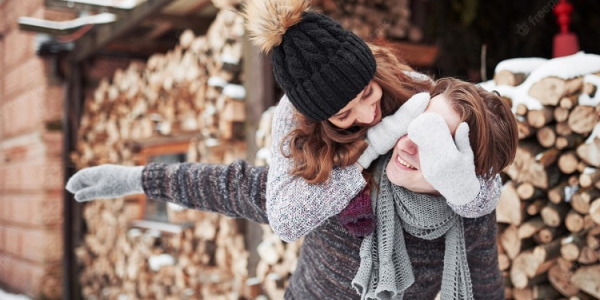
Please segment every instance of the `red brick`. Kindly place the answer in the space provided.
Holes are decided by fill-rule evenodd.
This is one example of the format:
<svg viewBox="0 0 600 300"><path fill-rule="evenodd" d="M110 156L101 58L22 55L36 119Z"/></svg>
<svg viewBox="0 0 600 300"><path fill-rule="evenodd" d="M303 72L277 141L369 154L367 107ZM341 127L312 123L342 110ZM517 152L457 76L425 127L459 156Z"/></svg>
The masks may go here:
<svg viewBox="0 0 600 300"><path fill-rule="evenodd" d="M3 207L4 212L0 217L0 221L16 224L42 226L57 226L62 224L63 210L62 190L56 192L48 193L18 194L8 194L0 195L0 207Z"/></svg>
<svg viewBox="0 0 600 300"><path fill-rule="evenodd" d="M6 30L18 30L18 17L27 16L34 17L36 12L43 6L43 0L31 0L25 1L11 0L7 0L3 8L4 14L4 19L0 21L6 24Z"/></svg>
<svg viewBox="0 0 600 300"><path fill-rule="evenodd" d="M35 35L29 32L17 31L14 30L5 35L4 52L5 54L3 60L5 68L5 74L13 70L17 66L30 59L35 58Z"/></svg>
<svg viewBox="0 0 600 300"><path fill-rule="evenodd" d="M18 256L21 252L22 229L18 227L8 226L5 223L3 226L5 230L5 238L6 242L2 246L2 251L7 252L13 255Z"/></svg>
<svg viewBox="0 0 600 300"><path fill-rule="evenodd" d="M6 243L6 234L5 225L4 225L0 223L0 253L5 252L2 249L2 245L5 245Z"/></svg>
<svg viewBox="0 0 600 300"><path fill-rule="evenodd" d="M26 192L31 192L43 190L60 190L64 189L62 164L61 160L57 158L52 158L46 159L42 157L31 161L6 165L0 165L0 180L5 182L0 182L0 191L9 192L21 191Z"/></svg>
<svg viewBox="0 0 600 300"><path fill-rule="evenodd" d="M61 262L63 252L62 243L62 234L60 227L52 228L34 228L16 227L16 225L6 226L7 242L3 247L3 251L8 252L11 256L16 257L34 262L44 263Z"/></svg>
<svg viewBox="0 0 600 300"><path fill-rule="evenodd" d="M46 132L42 134L42 138L46 148L46 157L51 157L63 159L62 158L64 136L63 132L59 132L53 131L55 132Z"/></svg>
<svg viewBox="0 0 600 300"><path fill-rule="evenodd" d="M46 90L45 101L44 120L49 121L62 120L64 103L64 87L55 85L49 85Z"/></svg>
<svg viewBox="0 0 600 300"><path fill-rule="evenodd" d="M0 39L0 70L6 70L5 64L4 63L4 59L5 55L4 55L6 43L4 39ZM4 87L3 89L4 83L4 71L0 71L0 106L4 101ZM1 25L0 23L0 35L2 31ZM0 20L2 19L2 15L0 13Z"/></svg>
<svg viewBox="0 0 600 300"><path fill-rule="evenodd" d="M47 72L46 65L43 59L32 55L31 57L21 62L20 60L14 67L7 66L7 72L5 72L4 81L4 96L8 102L16 98L20 95L24 94L28 91L41 88L46 88L48 84ZM43 103L45 98L39 97L36 101Z"/></svg>
<svg viewBox="0 0 600 300"><path fill-rule="evenodd" d="M28 161L40 158L46 156L47 152L48 152L46 140L52 141L52 138L47 139L44 133L34 132L33 133L25 134L0 141L0 157L4 164L9 164Z"/></svg>
<svg viewBox="0 0 600 300"><path fill-rule="evenodd" d="M34 131L36 129L44 129L43 116L43 104L42 100L44 96L44 87L34 89L30 90L20 95L15 99L4 102L0 108L0 136L4 139L16 136L22 134Z"/></svg>
<svg viewBox="0 0 600 300"><path fill-rule="evenodd" d="M0 221L5 220L7 220L9 217L9 211L10 209L8 201L3 201L2 197L0 196ZM0 245L2 244L2 240L0 240ZM5 193L0 193L0 195L1 195Z"/></svg>
<svg viewBox="0 0 600 300"><path fill-rule="evenodd" d="M5 21L6 18L4 10L5 12L5 10L2 3L0 3L0 34L3 34L9 30ZM2 64L3 60L0 60L0 65Z"/></svg>
<svg viewBox="0 0 600 300"><path fill-rule="evenodd" d="M55 263L49 264L39 264L24 260L9 255L6 272L2 272L0 279L3 283L19 293L24 293L37 299L59 299L61 294L61 283L62 277L60 264Z"/></svg>
<svg viewBox="0 0 600 300"><path fill-rule="evenodd" d="M63 246L62 233L59 227L51 229L28 229L23 231L23 236L21 242L21 250L20 257L33 261L42 263L57 262L61 261L63 253Z"/></svg>

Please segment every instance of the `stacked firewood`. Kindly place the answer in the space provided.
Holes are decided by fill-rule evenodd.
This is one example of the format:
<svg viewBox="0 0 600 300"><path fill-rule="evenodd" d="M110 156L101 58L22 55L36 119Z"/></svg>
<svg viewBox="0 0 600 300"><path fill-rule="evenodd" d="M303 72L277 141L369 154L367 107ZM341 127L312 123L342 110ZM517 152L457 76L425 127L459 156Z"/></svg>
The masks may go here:
<svg viewBox="0 0 600 300"><path fill-rule="evenodd" d="M246 156L246 149L242 130L245 119L245 108L241 69L243 21L240 15L228 8L221 10L205 36L196 36L190 31L184 32L174 50L153 56L144 64L131 64L128 69L116 72L111 81L103 80L85 103L85 111L81 121L77 149L71 156L73 163L79 168L108 163L132 166L140 161L137 146L147 141L162 140L166 137L193 136L188 153L188 161L224 163ZM238 299L246 293L248 253L244 241L243 231L236 220L215 214L169 207L168 212L173 224L139 221L140 202L121 198L88 202L83 209L87 232L76 252L81 268L80 279L84 299Z"/></svg>
<svg viewBox="0 0 600 300"><path fill-rule="evenodd" d="M262 225L263 235L257 250L260 259L256 268L256 278L252 278L248 284L254 291L252 295L264 295L271 299L283 299L289 278L295 270L302 239L294 242L284 242L275 235L269 226ZM258 150L256 154L255 161L255 165L268 165L270 162L270 155L272 139L271 133L273 116L276 107L270 107L262 114L256 134L256 143Z"/></svg>
<svg viewBox="0 0 600 300"><path fill-rule="evenodd" d="M411 17L410 0L379 0L375 1L357 0L352 1L332 0L315 1L315 5L321 9L327 14L341 23L344 28L351 30L364 39L408 40L417 43L423 40L423 30L411 23Z"/></svg>
<svg viewBox="0 0 600 300"><path fill-rule="evenodd" d="M91 97L85 101L85 112L81 120L77 150L72 159L80 167L111 162L126 162L134 159L129 142L139 142L161 136L172 136L184 133L197 133L200 138L200 161L221 161L217 158L245 151L239 144L225 145L231 141L243 140L243 122L245 118L245 91L241 83L241 67L243 28L243 19L229 8L220 12L206 35L195 37L191 31L184 31L176 48L165 54L154 54L146 64L133 63L126 69L115 72L112 83L105 79L101 81Z"/></svg>
<svg viewBox="0 0 600 300"><path fill-rule="evenodd" d="M507 299L587 299L600 298L600 104L583 104L582 99L595 98L600 73L590 74L579 74L571 78L549 76L527 83L528 74L504 70L496 74L496 84L517 86L527 84L527 96L539 101L540 106L532 109L514 93L507 92L517 116L520 140L515 160L504 172L506 180L497 210L497 219L499 223L499 263L505 277Z"/></svg>
<svg viewBox="0 0 600 300"><path fill-rule="evenodd" d="M75 252L81 266L80 279L84 299L237 299L247 276L247 254L245 250L243 236L239 234L236 223L226 218L210 213L194 212L197 222L193 224L158 224L141 221L131 221L132 217L128 215L128 203L121 199L114 199L110 201L97 201L86 205L84 215L88 230L81 247L77 248Z"/></svg>

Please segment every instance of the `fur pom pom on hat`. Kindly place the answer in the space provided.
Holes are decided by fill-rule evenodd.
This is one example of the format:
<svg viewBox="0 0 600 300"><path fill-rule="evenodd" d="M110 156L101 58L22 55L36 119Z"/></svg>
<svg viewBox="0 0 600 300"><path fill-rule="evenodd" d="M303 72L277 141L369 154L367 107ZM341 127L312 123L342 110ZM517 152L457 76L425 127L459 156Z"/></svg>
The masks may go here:
<svg viewBox="0 0 600 300"><path fill-rule="evenodd" d="M310 10L310 1L302 0L247 0L245 7L246 30L252 42L263 51L272 53L272 61L275 78L297 110L307 117L315 121L327 120L345 106L361 92L374 77L376 68L375 58L366 43L352 32L344 29L336 22L328 17Z"/></svg>

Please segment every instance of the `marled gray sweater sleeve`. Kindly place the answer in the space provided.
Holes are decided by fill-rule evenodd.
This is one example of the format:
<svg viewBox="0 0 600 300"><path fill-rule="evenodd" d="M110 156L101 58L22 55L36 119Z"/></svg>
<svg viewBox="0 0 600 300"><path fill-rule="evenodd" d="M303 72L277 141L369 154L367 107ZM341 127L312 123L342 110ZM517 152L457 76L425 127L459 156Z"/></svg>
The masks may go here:
<svg viewBox="0 0 600 300"><path fill-rule="evenodd" d="M280 146L281 142L288 133L295 128L295 111L287 96L283 96L276 108L273 119L272 130L271 161L268 177L267 190L267 215L271 226L276 235L285 241L293 241L298 239L320 225L329 218L341 212L347 205L364 187L366 183L358 167L354 165L343 168L333 168L329 181L318 184L309 184L301 176L293 176L289 173L293 164L291 159L285 157L281 151L289 152L289 142L285 143L282 149Z"/></svg>
<svg viewBox="0 0 600 300"><path fill-rule="evenodd" d="M454 212L463 217L470 218L478 218L486 215L492 212L496 207L500 198L502 185L500 174L488 179L479 175L478 177L480 184L480 191L476 198L466 204L460 205L455 205L447 201L448 204Z"/></svg>
<svg viewBox="0 0 600 300"><path fill-rule="evenodd" d="M142 173L142 183L145 195L152 199L174 203L188 208L219 213L229 217L244 218L260 223L268 223L265 211L265 199L266 179L269 168L252 166L242 160L238 160L228 165L200 163L179 163L175 164L151 163L145 166Z"/></svg>

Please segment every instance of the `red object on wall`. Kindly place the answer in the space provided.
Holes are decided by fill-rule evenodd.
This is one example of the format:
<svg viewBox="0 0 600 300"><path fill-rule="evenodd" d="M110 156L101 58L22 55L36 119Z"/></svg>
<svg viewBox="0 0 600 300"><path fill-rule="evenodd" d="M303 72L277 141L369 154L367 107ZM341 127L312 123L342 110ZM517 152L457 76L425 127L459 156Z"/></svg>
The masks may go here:
<svg viewBox="0 0 600 300"><path fill-rule="evenodd" d="M577 36L573 33L569 31L569 24L571 21L571 14L573 9L572 5L566 0L559 0L561 1L554 6L553 11L557 18L557 22L560 27L560 32L554 36L553 57L560 57L574 54L579 51L579 44Z"/></svg>

